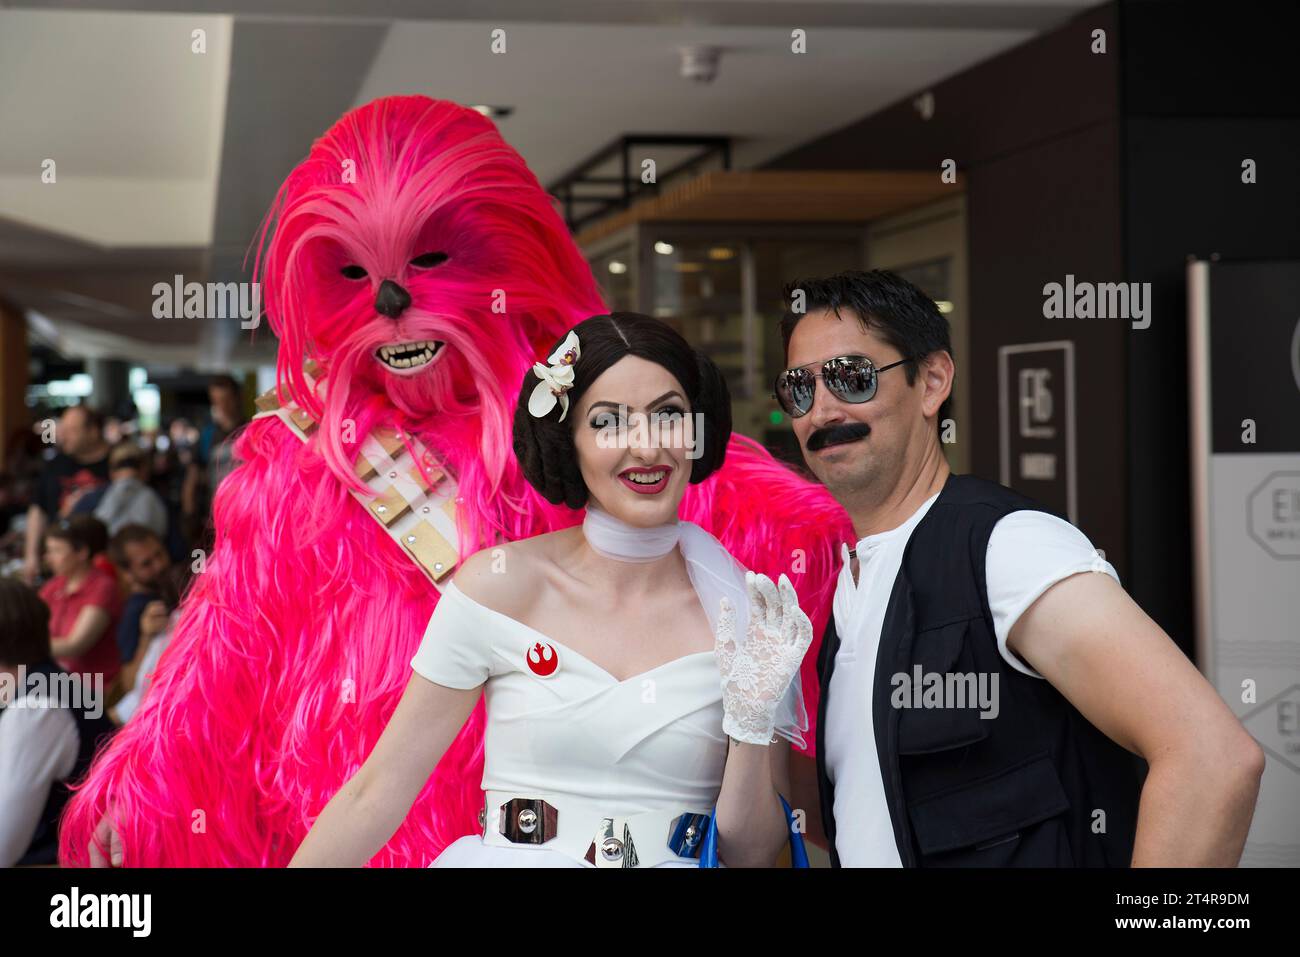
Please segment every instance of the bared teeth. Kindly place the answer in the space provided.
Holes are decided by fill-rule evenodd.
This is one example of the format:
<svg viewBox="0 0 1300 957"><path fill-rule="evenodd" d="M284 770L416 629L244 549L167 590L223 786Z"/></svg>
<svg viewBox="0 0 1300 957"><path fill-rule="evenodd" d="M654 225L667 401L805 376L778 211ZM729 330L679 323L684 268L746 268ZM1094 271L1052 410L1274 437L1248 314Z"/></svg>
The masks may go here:
<svg viewBox="0 0 1300 957"><path fill-rule="evenodd" d="M643 484L647 485L656 484L664 478L666 472L661 470L653 473L628 473L627 477L632 481L638 484Z"/></svg>
<svg viewBox="0 0 1300 957"><path fill-rule="evenodd" d="M383 362L393 368L410 368L419 366L431 361L443 343L436 341L419 341L414 342L383 346L378 349L376 355Z"/></svg>

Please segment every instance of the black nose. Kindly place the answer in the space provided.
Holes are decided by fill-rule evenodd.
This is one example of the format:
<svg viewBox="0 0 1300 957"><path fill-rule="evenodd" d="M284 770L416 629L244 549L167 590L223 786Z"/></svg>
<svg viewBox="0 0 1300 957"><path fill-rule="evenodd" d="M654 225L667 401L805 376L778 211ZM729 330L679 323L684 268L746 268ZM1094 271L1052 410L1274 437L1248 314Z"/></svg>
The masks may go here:
<svg viewBox="0 0 1300 957"><path fill-rule="evenodd" d="M398 318L406 308L410 306L412 301L409 293L401 286L390 280L384 280L379 289L375 304L375 310L384 315L394 319Z"/></svg>

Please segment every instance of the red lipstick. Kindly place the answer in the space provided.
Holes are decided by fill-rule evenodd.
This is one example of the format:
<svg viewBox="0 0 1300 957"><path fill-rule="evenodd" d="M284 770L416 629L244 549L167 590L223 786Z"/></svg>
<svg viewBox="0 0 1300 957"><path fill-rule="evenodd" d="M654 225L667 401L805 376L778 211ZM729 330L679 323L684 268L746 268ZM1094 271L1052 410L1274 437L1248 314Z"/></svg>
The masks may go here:
<svg viewBox="0 0 1300 957"><path fill-rule="evenodd" d="M628 487L640 494L655 494L665 489L671 476L672 467L664 465L652 467L635 467L627 469L619 474L619 480ZM652 483L643 478L638 481L631 476L652 476L657 474L662 475L658 480Z"/></svg>

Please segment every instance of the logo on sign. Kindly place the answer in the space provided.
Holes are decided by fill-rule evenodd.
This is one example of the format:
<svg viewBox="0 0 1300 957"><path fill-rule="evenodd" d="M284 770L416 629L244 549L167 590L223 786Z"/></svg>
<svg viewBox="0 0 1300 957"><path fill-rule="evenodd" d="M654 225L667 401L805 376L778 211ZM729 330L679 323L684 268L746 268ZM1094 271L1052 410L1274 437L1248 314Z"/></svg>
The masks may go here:
<svg viewBox="0 0 1300 957"><path fill-rule="evenodd" d="M1248 531L1251 537L1276 559L1300 559L1300 472L1275 472L1268 476L1263 483L1250 494L1247 504L1248 514Z"/></svg>
<svg viewBox="0 0 1300 957"><path fill-rule="evenodd" d="M999 346L999 393L1000 479L1003 484L1027 493L1072 520L1076 514L1074 412L1073 342L1065 341Z"/></svg>
<svg viewBox="0 0 1300 957"><path fill-rule="evenodd" d="M1049 439L1055 437L1055 428L1050 424L1053 416L1053 404L1052 393L1048 385L1051 378L1051 371L1044 368L1023 368L1019 372L1020 437L1025 438L1040 438Z"/></svg>

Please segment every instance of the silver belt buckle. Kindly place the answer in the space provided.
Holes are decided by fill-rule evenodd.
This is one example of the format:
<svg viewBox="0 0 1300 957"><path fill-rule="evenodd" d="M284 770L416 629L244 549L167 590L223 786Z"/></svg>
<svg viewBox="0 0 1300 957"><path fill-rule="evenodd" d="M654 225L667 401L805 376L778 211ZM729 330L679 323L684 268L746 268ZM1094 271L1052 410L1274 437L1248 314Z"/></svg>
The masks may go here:
<svg viewBox="0 0 1300 957"><path fill-rule="evenodd" d="M515 798L500 806L498 830L507 840L517 844L543 844L557 835L558 811L545 800L539 799Z"/></svg>
<svg viewBox="0 0 1300 957"><path fill-rule="evenodd" d="M630 868L638 866L638 859L627 822L623 822L621 839L618 835L614 818L603 818L594 838L585 855L585 860L598 868Z"/></svg>

